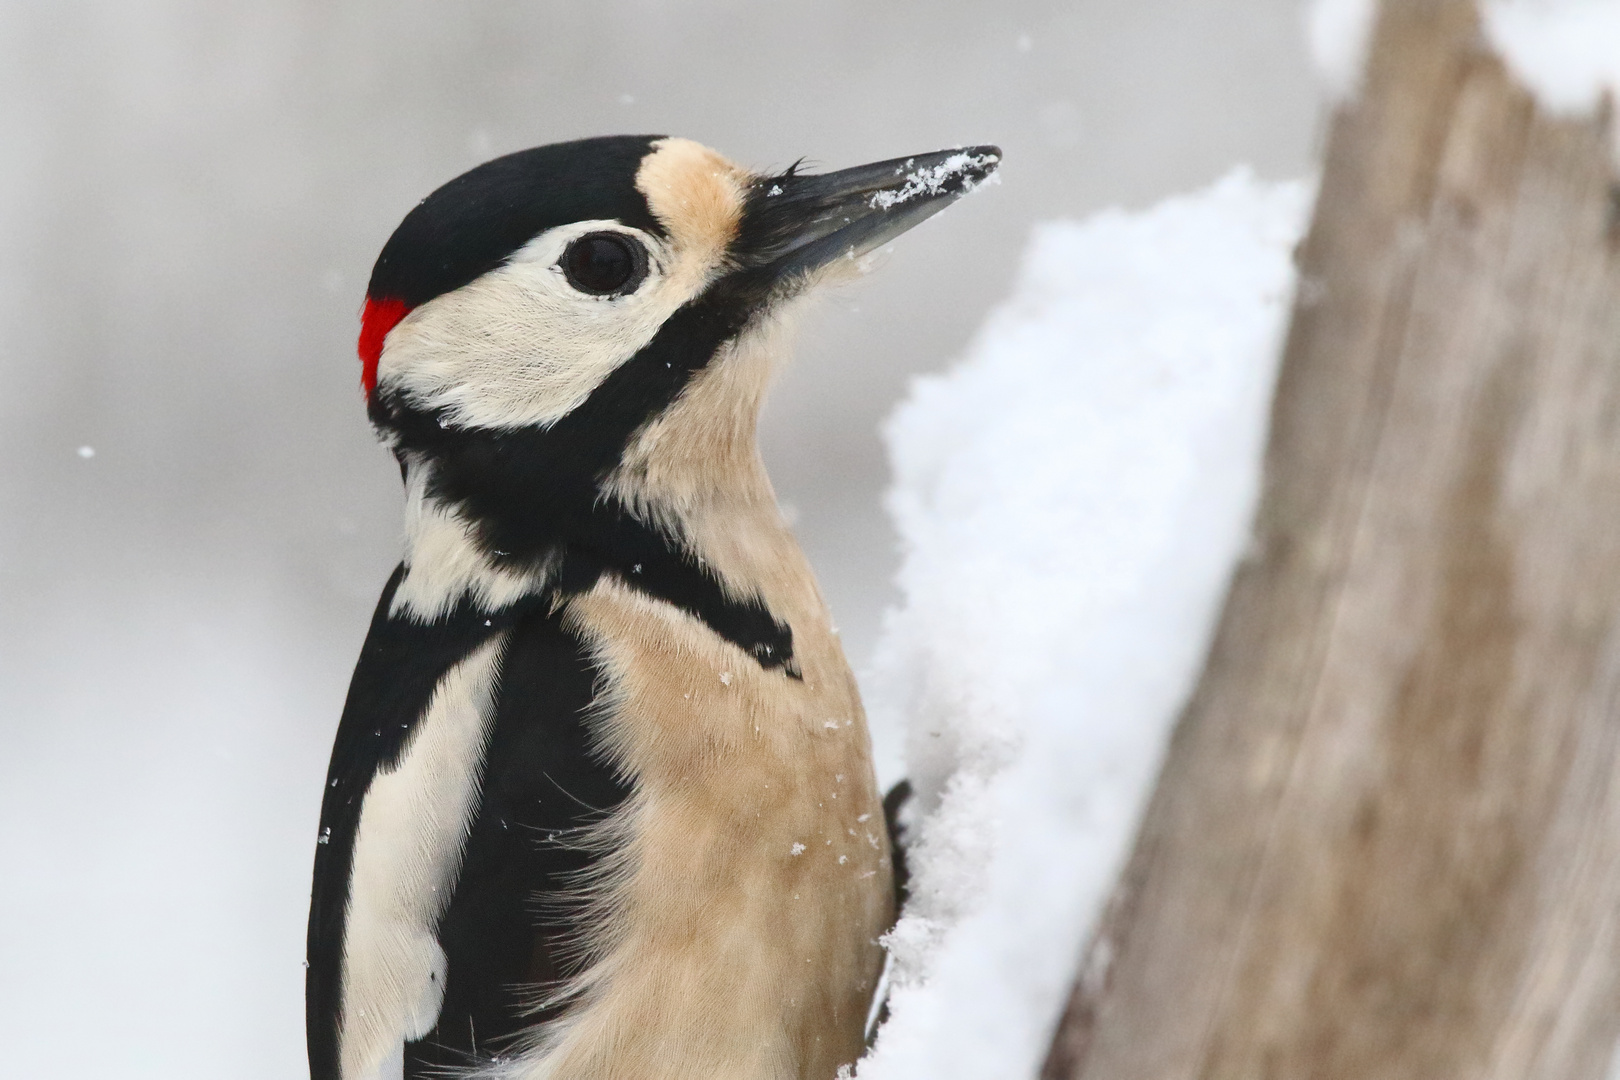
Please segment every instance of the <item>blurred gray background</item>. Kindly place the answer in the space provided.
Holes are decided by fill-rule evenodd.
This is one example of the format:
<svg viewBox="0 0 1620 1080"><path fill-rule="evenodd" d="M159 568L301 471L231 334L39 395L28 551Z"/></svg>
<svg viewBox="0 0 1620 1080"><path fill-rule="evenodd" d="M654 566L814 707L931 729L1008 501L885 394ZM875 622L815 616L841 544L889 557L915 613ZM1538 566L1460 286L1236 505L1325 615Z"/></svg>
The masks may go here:
<svg viewBox="0 0 1620 1080"><path fill-rule="evenodd" d="M751 3L735 0L450 3L306 0L0 1L0 903L0 1071L9 1077L296 1077L302 1067L302 936L315 822L328 745L375 596L398 556L399 475L363 420L353 345L364 284L379 246L417 198L484 158L544 142L613 131L687 134L755 167L780 167L802 155L827 168L970 142L1001 143L1005 180L903 239L880 273L827 299L807 322L796 361L771 400L762 437L774 478L823 581L857 668L872 647L898 555L880 504L886 469L876 428L913 375L949 364L1008 285L1032 221L1149 201L1208 182L1239 161L1275 178L1308 172L1323 110L1304 57L1298 0L1133 0Z"/></svg>

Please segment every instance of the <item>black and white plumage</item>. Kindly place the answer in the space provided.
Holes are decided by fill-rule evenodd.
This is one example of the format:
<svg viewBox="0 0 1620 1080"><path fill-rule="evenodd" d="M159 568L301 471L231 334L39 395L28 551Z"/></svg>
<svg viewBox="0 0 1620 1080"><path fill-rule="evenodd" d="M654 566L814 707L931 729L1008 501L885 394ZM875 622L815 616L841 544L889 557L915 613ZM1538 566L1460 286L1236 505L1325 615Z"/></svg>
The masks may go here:
<svg viewBox="0 0 1620 1080"><path fill-rule="evenodd" d="M308 941L307 1025L312 1078L326 1080L447 1074L519 1078L827 1078L857 1057L882 958L875 940L892 919L891 858L859 699L814 579L779 512L753 442L756 417L793 299L989 176L1000 158L994 147L945 152L820 175L754 176L689 140L621 136L548 146L500 158L451 181L414 208L382 250L370 284L360 344L370 416L400 461L407 493L406 553L377 606L338 730L321 813Z"/></svg>

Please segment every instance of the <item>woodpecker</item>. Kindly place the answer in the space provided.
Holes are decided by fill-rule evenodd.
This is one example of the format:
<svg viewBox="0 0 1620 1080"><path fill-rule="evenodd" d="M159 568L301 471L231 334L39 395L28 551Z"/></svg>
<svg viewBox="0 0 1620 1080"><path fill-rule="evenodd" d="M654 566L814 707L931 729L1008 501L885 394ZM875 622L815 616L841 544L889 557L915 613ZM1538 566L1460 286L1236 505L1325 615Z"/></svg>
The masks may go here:
<svg viewBox="0 0 1620 1080"><path fill-rule="evenodd" d="M369 282L359 341L368 416L400 464L406 495L405 553L379 600L342 712L321 806L308 934L307 1035L312 1080L458 1075L518 1080L829 1079L857 1058L883 959L877 940L893 920L891 851L860 699L817 584L778 507L754 442L758 410L797 299L991 176L1001 159L995 146L951 150L827 173L753 174L691 140L624 135L543 146L492 160L445 184L412 209L383 247Z"/></svg>

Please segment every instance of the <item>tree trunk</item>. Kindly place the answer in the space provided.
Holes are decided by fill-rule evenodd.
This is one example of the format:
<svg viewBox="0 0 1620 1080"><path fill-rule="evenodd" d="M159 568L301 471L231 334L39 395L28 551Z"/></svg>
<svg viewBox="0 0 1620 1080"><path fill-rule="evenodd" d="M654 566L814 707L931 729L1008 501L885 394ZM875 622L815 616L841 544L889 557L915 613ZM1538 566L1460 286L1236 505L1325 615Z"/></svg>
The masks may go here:
<svg viewBox="0 0 1620 1080"><path fill-rule="evenodd" d="M1238 568L1202 678L1179 724L1128 867L1096 933L1043 1074L1046 1080L1529 1080L1603 1077L1620 1028L1620 187L1616 187L1606 121L1554 119L1540 110L1488 51L1468 0L1388 0L1378 20L1362 95L1336 115L1274 407L1263 497L1252 555Z"/></svg>

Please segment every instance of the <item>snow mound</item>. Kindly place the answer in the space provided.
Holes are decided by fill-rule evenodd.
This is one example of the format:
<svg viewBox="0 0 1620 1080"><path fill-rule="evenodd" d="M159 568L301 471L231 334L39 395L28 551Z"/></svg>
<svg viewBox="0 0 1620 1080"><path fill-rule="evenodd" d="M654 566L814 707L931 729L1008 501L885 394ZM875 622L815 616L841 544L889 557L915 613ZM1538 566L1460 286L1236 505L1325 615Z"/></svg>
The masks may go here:
<svg viewBox="0 0 1620 1080"><path fill-rule="evenodd" d="M1257 492L1267 409L1293 277L1290 252L1301 232L1311 193L1305 183L1269 184L1240 169L1206 190L1136 214L1112 210L1082 221L1037 226L1012 297L991 315L962 364L945 375L920 379L886 427L896 480L889 504L905 546L901 608L890 612L866 688L874 724L905 727L909 771L917 790L910 818L913 900L886 942L892 955L891 1017L856 1074L863 1080L1033 1077L1092 921L1125 855L1174 718L1196 674L1232 566L1245 544Z"/></svg>

